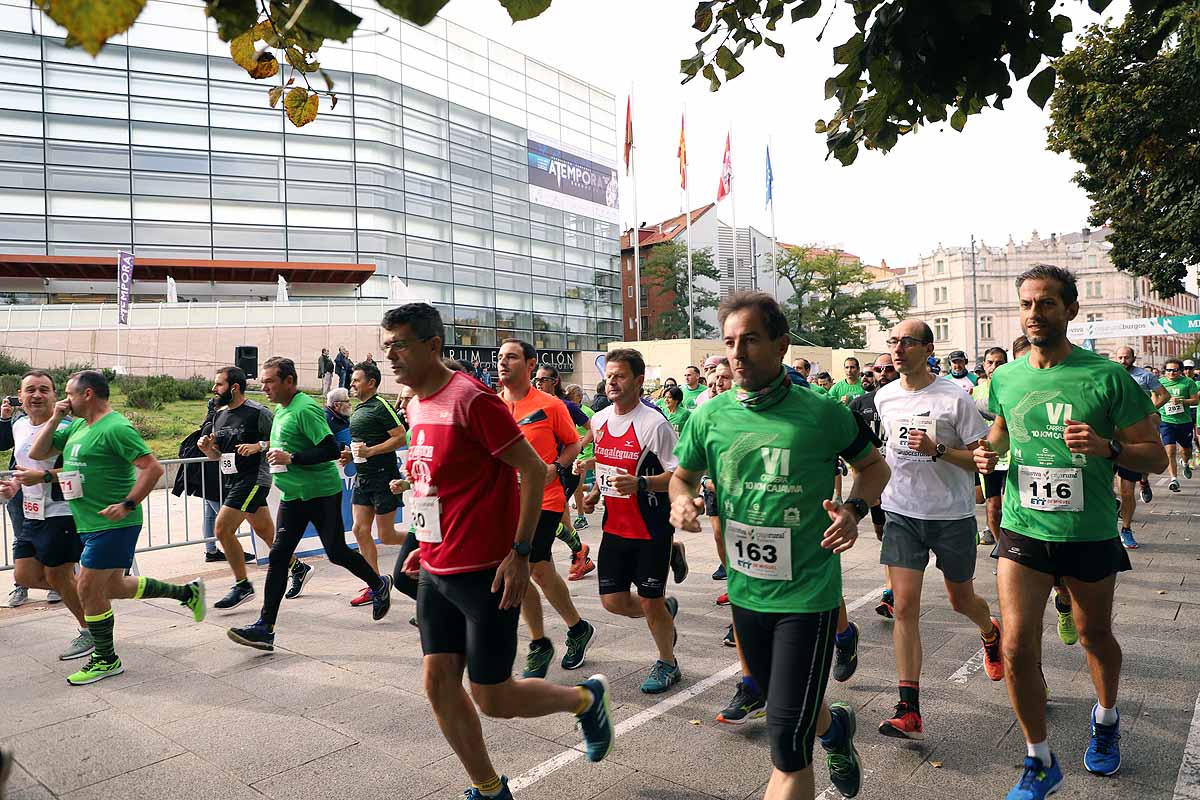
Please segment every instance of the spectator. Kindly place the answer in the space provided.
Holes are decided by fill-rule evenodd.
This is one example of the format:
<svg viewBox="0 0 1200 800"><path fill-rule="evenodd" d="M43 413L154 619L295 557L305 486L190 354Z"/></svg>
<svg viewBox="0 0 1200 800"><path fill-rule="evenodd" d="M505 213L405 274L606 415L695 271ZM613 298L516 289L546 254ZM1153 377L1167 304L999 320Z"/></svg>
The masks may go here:
<svg viewBox="0 0 1200 800"><path fill-rule="evenodd" d="M596 389L596 393L591 404L592 411L598 412L610 404L609 400L606 393L606 384L604 380L600 380L597 385Z"/></svg>
<svg viewBox="0 0 1200 800"><path fill-rule="evenodd" d="M338 378L338 387L349 390L353 369L353 363L349 356L348 350L342 345L335 360L335 367Z"/></svg>
<svg viewBox="0 0 1200 800"><path fill-rule="evenodd" d="M365 357L363 363L375 365L376 363L371 352L368 352Z"/></svg>
<svg viewBox="0 0 1200 800"><path fill-rule="evenodd" d="M322 348L320 356L318 360L318 377L322 382L322 395L327 394L332 387L332 383L335 376L335 366L334 361L330 358L329 353L327 348Z"/></svg>
<svg viewBox="0 0 1200 800"><path fill-rule="evenodd" d="M351 412L351 403L348 390L339 387L332 390L326 395L325 416L338 447L339 452L351 445L351 435L349 427L349 419ZM352 461L342 468L346 476L352 476L356 474L356 468Z"/></svg>
<svg viewBox="0 0 1200 800"><path fill-rule="evenodd" d="M178 457L183 459L204 458L208 460L183 464L176 474L171 493L177 496L187 495L200 498L203 505L203 534L205 542L205 563L226 561L226 554L218 548L215 536L215 521L221 505L221 479L218 460L210 459L199 448L197 444L201 436L211 433L213 419L219 407L216 397L210 397L206 417L199 428L187 436L178 446ZM246 561L253 560L253 555L246 553Z"/></svg>
<svg viewBox="0 0 1200 800"><path fill-rule="evenodd" d="M473 369L471 373L474 377L486 386L490 388L494 388L493 380L491 375L490 368L484 368L479 359L473 360Z"/></svg>

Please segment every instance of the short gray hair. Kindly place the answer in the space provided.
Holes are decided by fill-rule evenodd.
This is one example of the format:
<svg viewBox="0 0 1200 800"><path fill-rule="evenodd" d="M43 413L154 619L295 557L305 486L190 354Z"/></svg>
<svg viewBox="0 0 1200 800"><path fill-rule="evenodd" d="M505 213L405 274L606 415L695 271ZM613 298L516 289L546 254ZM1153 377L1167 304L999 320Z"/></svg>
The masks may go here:
<svg viewBox="0 0 1200 800"><path fill-rule="evenodd" d="M339 387L331 390L326 396L327 405L332 406L339 402L344 402L349 400L349 393L347 389Z"/></svg>

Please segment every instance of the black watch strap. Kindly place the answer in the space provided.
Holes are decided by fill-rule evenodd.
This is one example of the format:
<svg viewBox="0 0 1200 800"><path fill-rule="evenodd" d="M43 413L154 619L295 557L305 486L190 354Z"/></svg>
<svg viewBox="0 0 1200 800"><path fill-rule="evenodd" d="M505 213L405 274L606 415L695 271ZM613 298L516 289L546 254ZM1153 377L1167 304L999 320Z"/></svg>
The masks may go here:
<svg viewBox="0 0 1200 800"><path fill-rule="evenodd" d="M530 542L514 542L512 549L520 556L527 556L531 553L532 547Z"/></svg>
<svg viewBox="0 0 1200 800"><path fill-rule="evenodd" d="M869 507L865 500L858 498L849 498L844 503L844 505L851 508L855 513L860 521L866 517L869 513Z"/></svg>
<svg viewBox="0 0 1200 800"><path fill-rule="evenodd" d="M130 498L126 498L123 502L123 505L127 511L133 511L138 507L138 503Z"/></svg>

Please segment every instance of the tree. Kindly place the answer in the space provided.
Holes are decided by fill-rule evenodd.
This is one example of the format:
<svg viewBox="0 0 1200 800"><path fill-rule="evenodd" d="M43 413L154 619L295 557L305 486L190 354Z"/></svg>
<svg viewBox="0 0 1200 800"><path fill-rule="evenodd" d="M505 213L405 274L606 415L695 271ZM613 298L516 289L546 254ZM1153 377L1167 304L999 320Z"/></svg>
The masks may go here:
<svg viewBox="0 0 1200 800"><path fill-rule="evenodd" d="M1048 147L1057 152L1066 152L1083 166L1073 180L1087 192L1092 204L1089 224L1110 226L1111 259L1119 269L1150 278L1155 290L1165 297L1182 292L1189 266L1200 262L1200 133L1195 122L1200 118L1200 5L1177 10L1157 25L1150 20L1130 17L1121 26L1090 26L1078 47L1055 64L1063 80L1053 99ZM1164 47L1162 35L1164 28L1178 31Z"/></svg>
<svg viewBox="0 0 1200 800"><path fill-rule="evenodd" d="M791 285L794 294L783 306L793 331L815 345L836 348L860 348L865 346L865 337L857 322L864 317L873 317L882 329L890 326L907 312L909 305L904 292L869 287L874 279L859 261L846 262L840 252L819 252L803 247L790 247L779 258L777 274Z"/></svg>
<svg viewBox="0 0 1200 800"><path fill-rule="evenodd" d="M673 304L672 310L660 315L651 336L658 339L676 339L689 337L687 245L683 243L670 241L655 245L641 267L642 278L648 280L658 296L670 296ZM710 249L692 250L692 299L695 311L693 327L696 338L707 338L715 335L716 329L698 315L705 310L717 308L717 296L715 292L697 284L696 278L705 278L719 282L719 272L713 264Z"/></svg>

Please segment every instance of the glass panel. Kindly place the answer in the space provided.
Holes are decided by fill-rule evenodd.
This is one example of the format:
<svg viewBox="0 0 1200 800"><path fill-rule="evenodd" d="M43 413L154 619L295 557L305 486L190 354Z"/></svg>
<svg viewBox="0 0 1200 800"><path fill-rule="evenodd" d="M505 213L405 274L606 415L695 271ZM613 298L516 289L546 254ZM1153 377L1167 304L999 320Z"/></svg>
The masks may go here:
<svg viewBox="0 0 1200 800"><path fill-rule="evenodd" d="M356 249L398 255L404 255L406 251L405 237L399 234L365 230L358 230L358 245Z"/></svg>
<svg viewBox="0 0 1200 800"><path fill-rule="evenodd" d="M352 206L356 204L354 186L338 184L310 183L290 180L286 183L287 199L289 203L331 204Z"/></svg>
<svg viewBox="0 0 1200 800"><path fill-rule="evenodd" d="M135 222L134 227L134 244L149 244L195 246L211 246L211 226L206 223L189 224L170 222Z"/></svg>
<svg viewBox="0 0 1200 800"><path fill-rule="evenodd" d="M405 196L405 209L408 214L443 220L449 220L451 215L449 202L410 193ZM409 220L409 229L413 231L413 226L417 221Z"/></svg>
<svg viewBox="0 0 1200 800"><path fill-rule="evenodd" d="M464 206L455 205L452 209L452 221L457 224L472 226L478 228L492 229L492 214L486 211Z"/></svg>
<svg viewBox="0 0 1200 800"><path fill-rule="evenodd" d="M282 195L283 184L279 181L262 180L221 176L212 176L212 194L214 198L242 201L261 201L276 202L284 199Z"/></svg>
<svg viewBox="0 0 1200 800"><path fill-rule="evenodd" d="M355 169L353 164L344 162L330 161L317 161L298 159L290 157L286 159L286 175L289 180L302 180L344 183L355 183ZM369 174L368 170L376 171L382 169L375 167L359 167L359 181L363 182L364 174Z"/></svg>
<svg viewBox="0 0 1200 800"><path fill-rule="evenodd" d="M406 231L409 235L423 237L429 239L435 239L448 242L451 240L451 224L447 221L442 221L411 215L405 221Z"/></svg>
<svg viewBox="0 0 1200 800"><path fill-rule="evenodd" d="M498 232L494 234L494 246L497 251L501 251L520 254L528 256L530 253L530 247L529 240L504 234Z"/></svg>
<svg viewBox="0 0 1200 800"><path fill-rule="evenodd" d="M209 154L205 152L134 147L132 151L133 157L133 165L134 169L168 172L196 173L204 175L209 174Z"/></svg>
<svg viewBox="0 0 1200 800"><path fill-rule="evenodd" d="M447 303L452 302L453 287L448 284L413 280L412 263L410 259L409 266L409 278L408 285L413 294L419 297L423 297L434 303ZM440 308L445 319L453 315Z"/></svg>
<svg viewBox="0 0 1200 800"><path fill-rule="evenodd" d="M289 250L294 249L314 250L323 249L342 251L352 251L356 249L356 238L353 230L341 230L326 228L316 228L306 229L288 228L287 233L287 243ZM293 221L292 207L289 207L288 213L289 221Z"/></svg>
<svg viewBox="0 0 1200 800"><path fill-rule="evenodd" d="M451 164L451 170L452 180L457 183L465 184L474 188L485 190L491 188L492 181L491 177L488 173L457 164Z"/></svg>
<svg viewBox="0 0 1200 800"><path fill-rule="evenodd" d="M204 126L209 124L208 108L203 103L203 98L199 103L189 100L182 101L170 99L146 99L134 97L130 102L130 115L132 119L151 122L168 119L171 123Z"/></svg>
<svg viewBox="0 0 1200 800"><path fill-rule="evenodd" d="M99 92L117 95L128 95L128 82L124 63L120 64L119 70L102 69L95 65L69 65L47 61L44 66L45 86L54 87L76 91ZM123 53L120 61L125 62Z"/></svg>
<svg viewBox="0 0 1200 800"><path fill-rule="evenodd" d="M284 225L284 205L279 203L256 203L240 201L218 200L214 199L213 204L213 222L271 225Z"/></svg>
<svg viewBox="0 0 1200 800"><path fill-rule="evenodd" d="M183 53L167 50L154 50L133 47L128 49L129 69L162 75L187 75L204 79L207 75L207 59L202 55ZM188 14L194 13L189 10Z"/></svg>
<svg viewBox="0 0 1200 800"><path fill-rule="evenodd" d="M495 346L496 342L495 331L484 328L469 328L456 326L458 344L462 346Z"/></svg>
<svg viewBox="0 0 1200 800"><path fill-rule="evenodd" d="M0 136L0 161L40 163L44 160L44 148L42 140L22 140Z"/></svg>
<svg viewBox="0 0 1200 800"><path fill-rule="evenodd" d="M131 223L127 221L109 221L80 218L50 218L48 222L48 233L50 239L59 241L128 244L131 238Z"/></svg>
<svg viewBox="0 0 1200 800"><path fill-rule="evenodd" d="M494 196L493 199L494 210L498 213L505 214L509 216L525 219L530 219L530 204L526 201L503 197Z"/></svg>
<svg viewBox="0 0 1200 800"><path fill-rule="evenodd" d="M37 86L25 87L21 86L0 84L0 107L11 110L34 112L41 112L43 108L43 96L42 89ZM73 107L57 102L50 110L68 113L87 113L80 104Z"/></svg>
<svg viewBox="0 0 1200 800"><path fill-rule="evenodd" d="M360 162L354 168L354 177L359 185L376 185L399 190L403 189L404 183L404 174L402 170L392 167L364 164ZM289 161L289 178L292 178L291 166ZM355 182L353 179L346 182Z"/></svg>
<svg viewBox="0 0 1200 800"><path fill-rule="evenodd" d="M395 275L402 278L407 276L406 258L396 256L390 256L368 253L359 253L359 263L370 263L375 265L377 274Z"/></svg>
<svg viewBox="0 0 1200 800"><path fill-rule="evenodd" d="M479 190L454 183L451 187L451 199L455 203L489 211L492 207L492 196L489 191Z"/></svg>
<svg viewBox="0 0 1200 800"><path fill-rule="evenodd" d="M455 225L453 229L453 239L455 243L468 245L476 247L492 248L492 233L489 231L465 226Z"/></svg>
<svg viewBox="0 0 1200 800"><path fill-rule="evenodd" d="M23 189L44 189L44 167L39 164L22 164L0 163L0 187L5 187Z"/></svg>
<svg viewBox="0 0 1200 800"><path fill-rule="evenodd" d="M134 172L132 176L134 193L146 195L163 195L204 198L210 196L209 177L203 176L141 172Z"/></svg>
<svg viewBox="0 0 1200 800"><path fill-rule="evenodd" d="M117 143L129 143L129 122L123 119L82 118L50 114L46 114L46 137L76 141L95 141ZM0 129L6 127L0 123ZM5 132L16 132L9 130Z"/></svg>
<svg viewBox="0 0 1200 800"><path fill-rule="evenodd" d="M448 162L418 152L404 151L404 167L406 171L417 173L443 179L450 179L450 166Z"/></svg>
<svg viewBox="0 0 1200 800"><path fill-rule="evenodd" d="M404 195L399 192L381 187L373 187L369 188L361 187L357 189L357 204L362 207L386 208L393 211L400 212L404 211Z"/></svg>
<svg viewBox="0 0 1200 800"><path fill-rule="evenodd" d="M134 216L139 219L206 221L211 220L209 199L198 199L163 197L148 197L136 196L134 200Z"/></svg>
<svg viewBox="0 0 1200 800"><path fill-rule="evenodd" d="M55 215L73 215L129 219L131 210L130 199L128 195L62 192L53 191L47 193L48 213Z"/></svg>
<svg viewBox="0 0 1200 800"><path fill-rule="evenodd" d="M141 121L134 121L131 126L134 145L147 145L161 147L176 147L203 150L209 149L209 129L200 125L190 126L165 124ZM243 135L250 135L241 131ZM217 147L215 140L213 146Z"/></svg>
<svg viewBox="0 0 1200 800"><path fill-rule="evenodd" d="M289 122L287 140L287 155L296 157L336 159L350 161L354 156L354 142L348 131L345 138L336 138L310 135L293 134Z"/></svg>
<svg viewBox="0 0 1200 800"><path fill-rule="evenodd" d="M214 245L238 248L245 247L283 249L285 245L285 233L282 228L250 225L213 225Z"/></svg>
<svg viewBox="0 0 1200 800"><path fill-rule="evenodd" d="M353 228L355 223L355 216L353 207L337 206L315 206L295 204L288 204L287 209L287 219L289 225L297 225L309 227L322 227Z"/></svg>
<svg viewBox="0 0 1200 800"><path fill-rule="evenodd" d="M449 243L422 239L409 236L406 247L409 260L410 277L412 273L412 259L422 259L451 262L453 256L452 247Z"/></svg>
<svg viewBox="0 0 1200 800"><path fill-rule="evenodd" d="M476 150L457 144L450 144L450 159L454 165L461 165L484 171L490 171L492 160L487 153Z"/></svg>
<svg viewBox="0 0 1200 800"><path fill-rule="evenodd" d="M535 222L530 225L531 230L530 237L536 240L562 243L564 235L562 228L560 228Z"/></svg>
<svg viewBox="0 0 1200 800"><path fill-rule="evenodd" d="M0 239L17 240L46 241L46 221L44 217L0 216Z"/></svg>
<svg viewBox="0 0 1200 800"><path fill-rule="evenodd" d="M402 87L403 97L403 105L437 117L446 118L448 114L448 101L406 85Z"/></svg>
<svg viewBox="0 0 1200 800"><path fill-rule="evenodd" d="M457 264L488 268L491 275L490 269L493 265L493 255L492 250L464 246L456 243L453 249L455 263ZM490 277L487 285L491 286Z"/></svg>
<svg viewBox="0 0 1200 800"><path fill-rule="evenodd" d="M485 132L479 132L464 126L452 124L450 128L449 138L452 143L457 144L477 150L487 152L491 144L491 137Z"/></svg>
<svg viewBox="0 0 1200 800"><path fill-rule="evenodd" d="M506 253L496 252L494 258L497 270L505 270L516 273L521 273L528 275L531 271L531 261L528 256L516 255ZM497 281L501 280L498 274ZM528 287L527 280L524 286Z"/></svg>
<svg viewBox="0 0 1200 800"><path fill-rule="evenodd" d="M357 211L357 224L360 229L372 229L400 233L404 233L404 217L403 213L380 209L365 208L360 206Z"/></svg>
<svg viewBox="0 0 1200 800"><path fill-rule="evenodd" d="M130 181L129 174L125 172L58 166L46 166L46 177L49 188L54 189L128 194L130 190Z"/></svg>
<svg viewBox="0 0 1200 800"><path fill-rule="evenodd" d="M553 226L563 227L563 212L548 207L535 204L531 204L529 216L531 220Z"/></svg>

